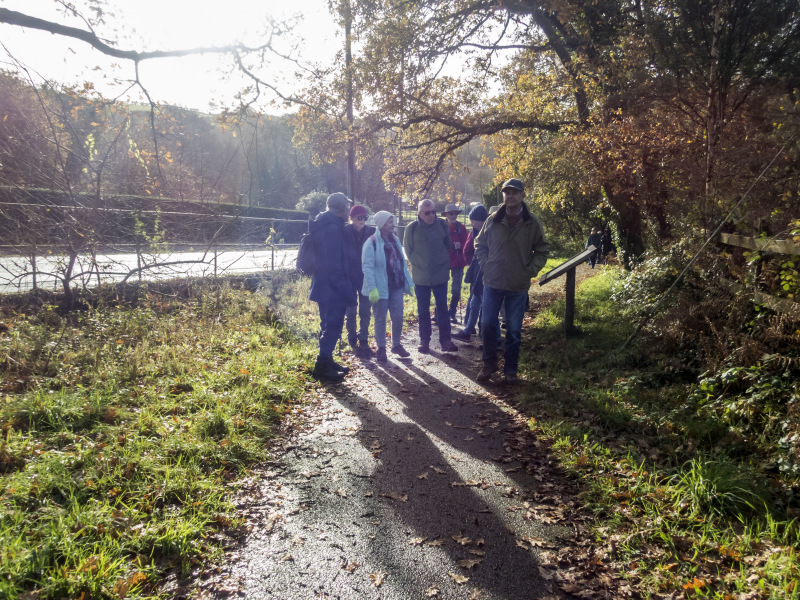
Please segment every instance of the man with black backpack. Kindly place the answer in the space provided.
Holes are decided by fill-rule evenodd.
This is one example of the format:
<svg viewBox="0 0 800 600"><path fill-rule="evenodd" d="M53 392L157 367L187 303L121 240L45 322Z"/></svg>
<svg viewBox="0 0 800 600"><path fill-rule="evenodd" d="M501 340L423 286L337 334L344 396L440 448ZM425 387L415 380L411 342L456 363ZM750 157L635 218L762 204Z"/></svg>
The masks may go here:
<svg viewBox="0 0 800 600"><path fill-rule="evenodd" d="M333 353L341 336L347 307L356 304L356 292L350 277L350 259L344 229L351 201L342 193L335 193L328 196L326 203L327 210L319 214L310 225L310 236L314 247L315 267L313 272L309 299L318 303L320 314L319 352L313 372L314 376L321 379L341 379L350 369L336 363L333 358Z"/></svg>

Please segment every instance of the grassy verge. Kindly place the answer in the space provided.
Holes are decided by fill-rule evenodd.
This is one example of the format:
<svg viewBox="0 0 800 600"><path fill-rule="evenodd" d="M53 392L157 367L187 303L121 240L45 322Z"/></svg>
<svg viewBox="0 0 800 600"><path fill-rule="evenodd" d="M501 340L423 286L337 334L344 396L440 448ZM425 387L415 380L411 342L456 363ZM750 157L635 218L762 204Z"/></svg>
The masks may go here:
<svg viewBox="0 0 800 600"><path fill-rule="evenodd" d="M142 598L156 596L165 571L188 573L205 558L218 554L227 542L223 531L235 523L235 509L229 504L230 484L266 455L266 445L282 417L302 399L315 349L302 341L312 338L315 325L312 308L301 301L307 280L270 280L264 294L255 294L225 286L150 292L142 290L134 302L121 306L107 297L95 307L63 316L50 304L30 309L5 306L2 320L8 328L0 337L0 425L0 598Z"/></svg>
<svg viewBox="0 0 800 600"><path fill-rule="evenodd" d="M775 468L780 436L743 436L741 423L735 427L724 411L708 411L702 401L708 380L683 365L672 352L660 354L649 336L622 353L617 352L636 324L611 297L621 274L607 267L601 274L582 283L576 297L577 321L584 333L581 337L565 339L563 331L563 300L539 314L525 336L521 370L530 382L519 394L531 417L531 428L551 441L553 453L568 472L583 483L585 508L594 514L595 558L612 570L622 574L652 598L784 599L800 597L800 531L796 473Z"/></svg>

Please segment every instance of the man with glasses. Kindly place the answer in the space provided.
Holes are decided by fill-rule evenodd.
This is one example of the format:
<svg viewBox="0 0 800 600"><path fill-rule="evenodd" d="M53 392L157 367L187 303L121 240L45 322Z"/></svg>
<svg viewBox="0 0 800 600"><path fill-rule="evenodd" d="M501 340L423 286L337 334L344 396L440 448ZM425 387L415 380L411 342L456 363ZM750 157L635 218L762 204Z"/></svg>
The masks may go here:
<svg viewBox="0 0 800 600"><path fill-rule="evenodd" d="M403 240L404 251L411 265L411 271L417 302L420 342L418 351L425 354L429 353L429 345L432 334L432 327L430 313L430 298L433 293L441 349L445 352L456 352L459 348L451 341L451 324L449 318L447 303L447 287L450 271L450 233L446 222L442 219L437 218L433 200L426 199L419 202L417 219L406 228Z"/></svg>
<svg viewBox="0 0 800 600"><path fill-rule="evenodd" d="M354 205L349 211L350 223L344 228L350 262L350 278L358 294L358 305L348 306L346 312L346 327L349 344L358 356L366 359L372 357L372 351L369 346L368 341L371 308L371 304L368 297L362 294L363 277L361 256L364 242L376 232L376 228L366 225L368 217L366 208L362 205Z"/></svg>
<svg viewBox="0 0 800 600"><path fill-rule="evenodd" d="M504 203L497 212L489 216L476 239L475 255L483 272L484 288L482 306L483 315L481 332L483 345L483 367L477 377L477 381L488 381L498 366L497 354L500 308L505 306L506 324L504 377L509 384L518 381L517 375L521 340L522 323L531 281L545 264L549 253L549 247L540 222L529 210L524 202L525 194L523 183L517 179L510 179L503 184L502 191Z"/></svg>

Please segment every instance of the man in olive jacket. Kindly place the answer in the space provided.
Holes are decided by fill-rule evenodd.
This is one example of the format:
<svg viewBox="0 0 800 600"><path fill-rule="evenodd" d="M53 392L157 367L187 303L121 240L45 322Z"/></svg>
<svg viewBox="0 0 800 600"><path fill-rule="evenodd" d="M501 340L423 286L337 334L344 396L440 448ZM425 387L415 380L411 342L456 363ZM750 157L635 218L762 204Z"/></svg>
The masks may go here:
<svg viewBox="0 0 800 600"><path fill-rule="evenodd" d="M482 307L483 315L482 319L483 367L478 376L477 381L487 381L497 369L497 350L500 307L504 305L506 313L506 328L504 378L509 383L516 382L520 350L522 322L531 281L546 263L550 251L539 219L531 214L524 200L525 195L523 183L517 179L510 179L503 184L502 190L504 202L497 212L488 217L475 241L475 256L483 271L484 289Z"/></svg>
<svg viewBox="0 0 800 600"><path fill-rule="evenodd" d="M426 199L419 203L417 219L406 228L403 239L403 245L406 256L411 264L411 271L417 302L420 341L419 352L428 354L432 330L430 311L430 298L433 293L441 348L445 352L454 352L458 349L451 339L451 326L447 304L447 285L450 274L450 233L446 222L442 219L437 218L435 206L432 200Z"/></svg>

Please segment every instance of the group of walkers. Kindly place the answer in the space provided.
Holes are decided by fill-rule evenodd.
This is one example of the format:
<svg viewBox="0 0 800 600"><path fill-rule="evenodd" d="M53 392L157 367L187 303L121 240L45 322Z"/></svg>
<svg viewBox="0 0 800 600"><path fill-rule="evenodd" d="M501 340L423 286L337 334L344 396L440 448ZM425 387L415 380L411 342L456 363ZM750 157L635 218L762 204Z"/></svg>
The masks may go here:
<svg viewBox="0 0 800 600"><path fill-rule="evenodd" d="M610 228L606 228L602 234L599 228L594 227L591 232L586 243L585 248L589 248L590 246L594 246L596 250L591 253L588 260L593 270L596 264L607 264L608 259L608 255L616 250L615 246L612 239Z"/></svg>
<svg viewBox="0 0 800 600"><path fill-rule="evenodd" d="M402 244L394 232L394 215L383 210L373 216L375 227L367 226L367 210L361 205L352 206L344 193L333 193L327 198L327 211L320 213L310 227L317 263L312 279L310 299L318 303L320 314L319 351L313 373L316 378L341 379L350 369L335 362L332 356L346 320L348 343L362 360L374 357L368 342L369 316L373 312L377 362L387 362L387 316L391 321L391 352L404 359L410 355L401 343L404 294L416 296L420 353L429 354L433 328L430 310L432 296L439 346L443 352L458 352L454 339L467 341L480 330L483 346L483 366L476 380L487 381L498 368L497 350L500 339L500 312L504 308L506 329L503 376L508 383L517 381L522 324L530 283L546 262L549 249L541 224L524 203L525 191L522 181L510 178L502 185L503 204L491 215L480 205L470 211L471 232L456 219L462 210L451 203L438 218L433 200L421 200L416 218L406 229ZM471 286L462 330L452 335L451 325L458 322L457 309L460 302L462 279ZM448 280L451 284L449 307L447 302Z"/></svg>

